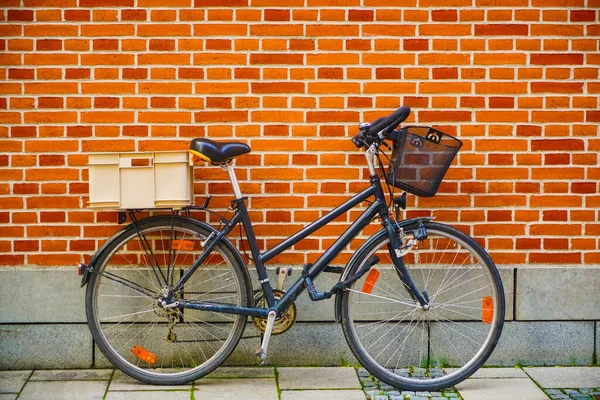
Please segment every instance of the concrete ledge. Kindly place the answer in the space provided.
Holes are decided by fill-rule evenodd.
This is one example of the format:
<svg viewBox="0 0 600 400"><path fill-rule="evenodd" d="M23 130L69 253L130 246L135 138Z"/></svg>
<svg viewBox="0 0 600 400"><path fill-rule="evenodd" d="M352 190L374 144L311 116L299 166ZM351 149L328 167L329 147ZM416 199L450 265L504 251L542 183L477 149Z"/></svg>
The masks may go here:
<svg viewBox="0 0 600 400"><path fill-rule="evenodd" d="M593 333L600 328L600 312L600 297L595 293L600 285L600 266L581 267L577 266L516 267L516 291L513 287L515 267L501 268L507 303L507 321L499 345L487 365L589 365L593 359L594 348L600 348L600 335ZM92 365L92 339L85 321L84 290L79 287L79 278L73 268L40 269L36 268L0 268L0 369L53 368L86 368ZM291 330L284 334L273 338L270 357L273 364L285 366L303 365L332 366L356 362L343 336L340 324L334 324L333 300L313 304L304 293L297 301L297 322ZM254 352L259 346L260 338L245 338L228 361L228 365L256 365ZM326 290L340 278L335 274L324 274L315 282L320 290ZM108 362L96 351L96 367L109 367ZM250 322L244 336L260 336ZM286 282L288 287L299 275L301 270L295 269L292 277ZM516 321L511 321L513 304L516 299ZM257 273L251 268L250 274L254 281ZM276 283L274 271L270 270L271 280Z"/></svg>
<svg viewBox="0 0 600 400"><path fill-rule="evenodd" d="M506 322L499 344L486 365L491 366L513 366L518 364L532 366L555 365L588 365L592 363L594 348L594 322ZM0 325L0 369L22 369L89 368L92 364L92 340L87 325L5 325ZM329 366L352 365L357 362L345 341L340 324L330 323L296 323L287 333L272 337L269 353L269 359L272 365L285 366ZM260 346L259 331L249 322L243 339L224 365L257 365L256 351ZM96 347L94 368L111 368L110 364ZM433 331L432 338L437 336Z"/></svg>
<svg viewBox="0 0 600 400"><path fill-rule="evenodd" d="M502 366L527 365L532 366L555 365L588 365L592 363L594 348L594 322L522 322L506 322L499 342L494 352L486 364L492 366Z"/></svg>
<svg viewBox="0 0 600 400"><path fill-rule="evenodd" d="M600 320L600 297L598 293L600 286L600 267L596 266L585 267L569 266L565 267L545 266L519 267L517 273L516 302L517 306L516 313L517 320Z"/></svg>
<svg viewBox="0 0 600 400"><path fill-rule="evenodd" d="M0 268L0 323L59 322L86 323L84 301L85 289L80 288L80 278L77 274L75 267L69 269L65 268L44 269L36 268Z"/></svg>
<svg viewBox="0 0 600 400"><path fill-rule="evenodd" d="M49 324L51 325L35 324L11 325L1 324L0 329L0 370L72 368L89 368L92 364L92 339L87 325Z"/></svg>
<svg viewBox="0 0 600 400"><path fill-rule="evenodd" d="M37 268L0 268L0 323L85 323L85 288L80 288L80 279L74 268L41 269ZM305 322L326 321L334 321L334 298L317 303L311 301L305 291L296 301L297 313L297 321ZM506 297L506 320L513 320L513 273L514 268L500 268ZM319 290L328 290L339 281L339 274L324 273L314 282ZM301 274L301 269L294 269L292 276L287 279L284 289L288 288ZM253 281L253 288L259 288L255 270L251 266L250 275ZM275 286L277 279L274 268L269 268L269 277ZM27 301L14 302L16 298L27 299ZM600 276L600 267L597 272Z"/></svg>

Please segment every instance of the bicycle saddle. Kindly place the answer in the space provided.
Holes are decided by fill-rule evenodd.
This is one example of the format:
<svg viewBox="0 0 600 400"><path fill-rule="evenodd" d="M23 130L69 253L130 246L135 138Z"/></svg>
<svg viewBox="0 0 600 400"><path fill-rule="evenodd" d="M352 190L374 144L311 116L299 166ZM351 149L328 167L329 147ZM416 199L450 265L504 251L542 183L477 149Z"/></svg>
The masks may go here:
<svg viewBox="0 0 600 400"><path fill-rule="evenodd" d="M189 148L190 152L204 160L214 164L228 161L235 157L248 153L251 151L250 147L244 143L234 142L219 142L204 138L196 138L191 141Z"/></svg>

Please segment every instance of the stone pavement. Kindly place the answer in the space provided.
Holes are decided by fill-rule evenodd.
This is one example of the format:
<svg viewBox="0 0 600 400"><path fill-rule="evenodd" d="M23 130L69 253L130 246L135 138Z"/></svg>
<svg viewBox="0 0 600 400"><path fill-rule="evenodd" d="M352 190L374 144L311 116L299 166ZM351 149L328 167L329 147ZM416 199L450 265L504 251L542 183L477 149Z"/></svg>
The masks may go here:
<svg viewBox="0 0 600 400"><path fill-rule="evenodd" d="M539 399L566 400L589 400L600 399L600 367L536 367L514 368L483 368L455 388L434 392L421 392L401 391L377 381L362 368L340 367L267 367L263 368L235 367L221 367L210 375L188 385L167 387L142 384L115 370L68 370L0 371L0 400L50 400L99 399L116 400L143 399L154 400L204 399L217 400L298 400L302 399L319 400L445 400L456 399L471 400L504 399L535 400Z"/></svg>

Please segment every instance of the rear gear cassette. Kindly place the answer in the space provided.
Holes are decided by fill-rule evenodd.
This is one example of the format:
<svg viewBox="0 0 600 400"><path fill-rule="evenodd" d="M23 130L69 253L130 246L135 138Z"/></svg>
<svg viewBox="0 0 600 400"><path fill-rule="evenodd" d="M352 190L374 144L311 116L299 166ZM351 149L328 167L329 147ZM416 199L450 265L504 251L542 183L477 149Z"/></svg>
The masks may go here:
<svg viewBox="0 0 600 400"><path fill-rule="evenodd" d="M293 302L291 306L275 319L271 335L278 335L284 333L292 326L295 321L296 315L296 308ZM254 307L261 308L265 308L267 305L262 293L260 292L255 293L253 301L254 303ZM266 329L267 318L253 317L253 321L258 330L264 333ZM274 298L277 300L283 297L285 292L275 289L273 292Z"/></svg>

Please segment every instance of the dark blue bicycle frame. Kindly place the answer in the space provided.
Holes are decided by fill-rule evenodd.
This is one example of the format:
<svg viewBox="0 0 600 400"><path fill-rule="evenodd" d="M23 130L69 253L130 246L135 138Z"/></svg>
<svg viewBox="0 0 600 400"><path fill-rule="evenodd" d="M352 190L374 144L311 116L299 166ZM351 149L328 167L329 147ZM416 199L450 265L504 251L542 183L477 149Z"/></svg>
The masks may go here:
<svg viewBox="0 0 600 400"><path fill-rule="evenodd" d="M268 308L241 307L205 302L189 302L185 300L180 300L180 307L223 313L246 315L266 318L270 310L275 310L278 316L293 303L306 287L304 278L300 277L285 293L280 299L276 300L268 278L265 262L271 259L305 238L309 235L362 202L374 196L375 200L370 205L320 257L309 269L309 276L311 280L317 277L340 252L379 214L382 219L382 225L388 228L392 245L397 246L398 239L394 234L380 179L377 175L370 176L370 186L320 218L286 239L271 249L261 253L258 247L244 199L234 200L232 205L237 209L232 218L215 237L210 237L204 251L173 288L173 292L179 290L209 255L221 238L228 234L240 221L243 225L256 267Z"/></svg>

